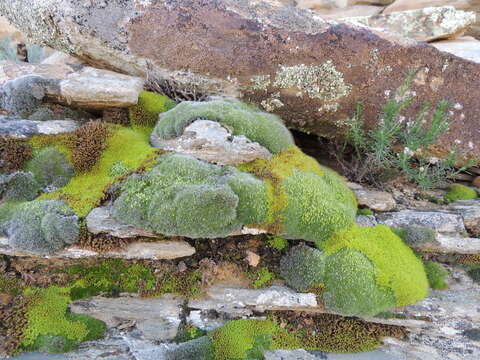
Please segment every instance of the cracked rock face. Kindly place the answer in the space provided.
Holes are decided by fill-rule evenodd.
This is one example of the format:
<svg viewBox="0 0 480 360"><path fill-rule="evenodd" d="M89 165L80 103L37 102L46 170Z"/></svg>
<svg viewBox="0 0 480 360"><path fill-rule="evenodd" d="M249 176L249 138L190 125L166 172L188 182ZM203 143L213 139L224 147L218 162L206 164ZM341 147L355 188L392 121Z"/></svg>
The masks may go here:
<svg viewBox="0 0 480 360"><path fill-rule="evenodd" d="M393 92L402 85L410 68L419 70L412 89L417 95L414 104L404 115L409 118L419 111L424 101L436 102L446 99L463 107L458 111L453 109L449 133L442 136L438 154L446 154L456 139L461 139L459 149L470 156L480 155L480 139L478 125L480 106L477 95L480 88L480 65L439 51L431 46L383 32L325 20L311 11L283 6L277 1L229 0L207 0L201 2L190 0L146 2L140 1L79 2L72 0L34 0L27 5L23 0L5 0L0 5L0 13L6 16L33 39L88 60L92 63L133 75L147 75L179 93L236 96L280 115L290 127L329 137L340 137L343 132L342 121L351 117L358 99L369 99L364 108L365 119L372 126L385 101L385 92Z"/></svg>
<svg viewBox="0 0 480 360"><path fill-rule="evenodd" d="M183 135L177 138L171 139L163 139L159 138L156 132L152 132L151 144L155 147L174 152L189 155L201 160L218 164L219 165L234 165L252 161L259 158L266 159L271 159L271 153L265 148L256 142L252 142L244 136L232 135L231 130L217 122L209 120L197 120L185 128Z"/></svg>

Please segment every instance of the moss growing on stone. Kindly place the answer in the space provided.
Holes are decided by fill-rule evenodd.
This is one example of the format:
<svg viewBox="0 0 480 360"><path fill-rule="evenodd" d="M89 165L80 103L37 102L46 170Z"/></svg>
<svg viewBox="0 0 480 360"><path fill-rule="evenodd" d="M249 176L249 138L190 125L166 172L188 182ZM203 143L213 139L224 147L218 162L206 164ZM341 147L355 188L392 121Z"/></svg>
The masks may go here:
<svg viewBox="0 0 480 360"><path fill-rule="evenodd" d="M36 198L40 191L40 185L34 178L32 173L27 172L18 171L10 174L0 175L0 200L5 202L12 201L16 202L25 201L30 201Z"/></svg>
<svg viewBox="0 0 480 360"><path fill-rule="evenodd" d="M234 130L232 135L243 135L252 141L256 142L268 149L271 153L276 154L286 149L290 146L294 144L292 136L279 117L259 110L234 99L216 98L212 100L204 102L194 102L186 101L181 103L171 110L161 115L161 117L154 130L155 135L163 139L168 139L182 135L185 128L195 120L202 119L216 121Z"/></svg>
<svg viewBox="0 0 480 360"><path fill-rule="evenodd" d="M395 232L403 239L405 243L411 247L416 247L423 244L433 242L436 240L436 234L434 230L430 228L422 226L409 226L407 227Z"/></svg>
<svg viewBox="0 0 480 360"><path fill-rule="evenodd" d="M266 267L263 267L259 268L253 269L247 272L247 276L251 281L251 287L254 289L258 289L266 287L270 285L275 278L275 274L274 273L270 271Z"/></svg>
<svg viewBox="0 0 480 360"><path fill-rule="evenodd" d="M54 286L43 289L29 289L25 290L25 295L30 299L27 312L27 324L23 332L21 347L24 350L51 350L55 352L67 351L72 349L80 342L99 338L103 335L106 329L105 325L101 322L84 315L79 315L69 314L67 309L70 302L69 289Z"/></svg>
<svg viewBox="0 0 480 360"><path fill-rule="evenodd" d="M109 294L123 292L136 293L140 291L152 291L155 289L156 279L151 270L145 266L139 264L127 265L123 260L117 259L111 259L103 262L95 266L90 267L74 266L66 270L66 272L78 279L70 286L70 297L74 300L95 296L101 293L105 293Z"/></svg>
<svg viewBox="0 0 480 360"><path fill-rule="evenodd" d="M54 147L47 147L38 151L29 162L27 165L27 170L33 174L36 181L43 188L56 189L65 186L75 174L73 166L67 161L64 154Z"/></svg>
<svg viewBox="0 0 480 360"><path fill-rule="evenodd" d="M340 311L344 314L360 315L366 313L372 315L388 308L393 298L395 306L404 306L415 302L425 297L428 291L428 283L422 263L415 255L387 226L379 225L374 227L361 227L355 226L348 230L343 230L336 233L321 246L326 256L326 277L331 276L331 281L325 280L324 298L330 305L340 310L344 307L346 311ZM350 311L346 304L350 303L348 297L349 288L351 292L356 292L357 302L365 304L366 308ZM370 293L379 295L378 307L373 301L369 306L368 301L360 301L371 296ZM363 289L365 281L370 284L371 292ZM337 280L340 274L342 277L342 281ZM338 286L343 286L339 291ZM350 306L356 306L353 302Z"/></svg>
<svg viewBox="0 0 480 360"><path fill-rule="evenodd" d="M179 346L172 349L168 349L164 355L164 360L184 360L188 359L205 360L215 360L213 347L211 338L207 336L203 336L198 338L197 338L181 344Z"/></svg>
<svg viewBox="0 0 480 360"><path fill-rule="evenodd" d="M129 109L130 124L136 126L143 126L154 127L159 118L159 114L167 111L175 107L176 103L174 101L163 95L147 91L142 91L139 96L137 105L134 106Z"/></svg>
<svg viewBox="0 0 480 360"><path fill-rule="evenodd" d="M478 194L475 190L467 186L459 184L453 184L449 189L446 195L445 194L445 199L450 202L453 202L459 200L469 200L477 198Z"/></svg>
<svg viewBox="0 0 480 360"><path fill-rule="evenodd" d="M242 223L262 222L266 212L265 201L266 196L263 183L249 174L242 174L236 169L209 164L185 155L175 154L166 154L159 157L157 164L151 171L141 176L133 175L123 184L120 197L113 204L113 214L120 221L144 227L165 235L179 235L197 238L224 237L241 228Z"/></svg>
<svg viewBox="0 0 480 360"><path fill-rule="evenodd" d="M307 291L321 286L323 282L325 269L325 258L320 250L303 245L299 245L291 249L287 255L283 256L280 262L280 274L284 279L288 285L298 291Z"/></svg>
<svg viewBox="0 0 480 360"><path fill-rule="evenodd" d="M60 249L68 244L72 244L78 240L79 231L78 218L64 202L60 200L34 200L34 201L22 203L15 208L5 226L5 232L9 239L9 245L14 249L40 254L48 254Z"/></svg>
<svg viewBox="0 0 480 360"><path fill-rule="evenodd" d="M181 324L178 329L177 334L175 338L175 342L180 343L186 342L203 336L206 335L206 331L202 330L191 323L184 323L186 324Z"/></svg>
<svg viewBox="0 0 480 360"><path fill-rule="evenodd" d="M115 174L111 174L110 170L113 164L118 161L122 161L125 167L130 171L134 170L146 165L155 158L157 151L149 146L148 139L148 133L143 129L137 128L135 129L125 128L118 125L110 125L110 134L106 141L105 149L102 152L98 160L91 169L76 176L65 186L53 192L41 195L40 199L62 199L66 201L76 214L82 217L86 216L95 206L97 206L105 195L106 189L120 178ZM52 146L53 139L45 138L37 138L33 140L34 146ZM64 144L65 140L64 137L57 137L54 142L56 147L62 149L67 153L71 152Z"/></svg>
<svg viewBox="0 0 480 360"><path fill-rule="evenodd" d="M282 328L275 322L271 320L262 320L244 319L240 320L229 321L221 327L211 332L209 335L213 343L215 358L216 360L239 359L247 359L248 354L259 342L260 337L268 337L271 339L270 344L270 349L283 349L300 348L301 345L295 335Z"/></svg>
<svg viewBox="0 0 480 360"><path fill-rule="evenodd" d="M425 269L430 287L436 290L443 290L448 288L448 284L447 282L448 276L448 272L441 264L432 261L424 262Z"/></svg>
<svg viewBox="0 0 480 360"><path fill-rule="evenodd" d="M268 238L267 242L268 246L276 250L281 251L288 247L289 243L288 244L288 240L281 236L275 235L269 235Z"/></svg>
<svg viewBox="0 0 480 360"><path fill-rule="evenodd" d="M366 208L362 208L357 210L357 215L363 216L374 215L374 212L370 209Z"/></svg>
<svg viewBox="0 0 480 360"><path fill-rule="evenodd" d="M32 147L26 140L0 136L0 173L6 172L10 172L23 169L25 164L30 158L32 155Z"/></svg>

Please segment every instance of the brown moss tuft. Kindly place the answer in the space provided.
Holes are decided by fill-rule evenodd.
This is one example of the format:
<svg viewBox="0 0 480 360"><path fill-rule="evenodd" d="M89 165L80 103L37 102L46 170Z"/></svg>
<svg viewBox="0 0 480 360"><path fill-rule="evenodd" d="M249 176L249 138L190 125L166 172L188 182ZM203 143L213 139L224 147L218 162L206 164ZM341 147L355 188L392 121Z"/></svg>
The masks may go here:
<svg viewBox="0 0 480 360"><path fill-rule="evenodd" d="M19 346L22 340L23 335L23 331L26 327L27 323L27 316L26 316L29 300L20 295L15 297L11 303L4 305L0 304L0 337L3 341L0 344L0 353L4 352L9 355L16 355L19 351Z"/></svg>
<svg viewBox="0 0 480 360"><path fill-rule="evenodd" d="M478 265L480 264L480 254L465 254L467 255L462 255L457 259L458 263L465 265L471 266Z"/></svg>
<svg viewBox="0 0 480 360"><path fill-rule="evenodd" d="M27 161L31 158L32 154L32 148L30 144L25 140L6 137L0 136L0 172L9 172L23 169Z"/></svg>
<svg viewBox="0 0 480 360"><path fill-rule="evenodd" d="M108 126L104 123L96 121L89 122L72 133L72 135L68 140L70 148L72 152L72 162L75 168L79 172L86 172L92 168L100 157L102 151L106 146L106 142L108 134Z"/></svg>
<svg viewBox="0 0 480 360"><path fill-rule="evenodd" d="M122 125L124 126L128 126L130 125L130 121L129 117L128 110L121 108L113 108L111 109L107 109L103 110L102 119L103 122Z"/></svg>
<svg viewBox="0 0 480 360"><path fill-rule="evenodd" d="M131 241L125 239L117 238L107 234L93 234L89 232L85 224L80 225L80 233L79 240L77 243L80 247L91 250L96 251L100 253L104 253L109 251L122 249L128 245Z"/></svg>

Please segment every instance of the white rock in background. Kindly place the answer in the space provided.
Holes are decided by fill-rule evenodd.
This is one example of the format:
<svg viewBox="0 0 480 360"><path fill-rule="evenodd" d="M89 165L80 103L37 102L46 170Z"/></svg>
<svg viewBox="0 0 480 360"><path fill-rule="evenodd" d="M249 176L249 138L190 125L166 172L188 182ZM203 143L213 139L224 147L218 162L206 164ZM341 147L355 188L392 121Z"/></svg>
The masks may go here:
<svg viewBox="0 0 480 360"><path fill-rule="evenodd" d="M414 39L420 41L432 41L438 39L455 37L461 34L476 21L476 16L474 12L466 12L458 10L451 6L446 6L442 7L431 7L414 10L410 10L372 16L363 16L338 19L338 21L350 23L377 29L381 29L408 38Z"/></svg>
<svg viewBox="0 0 480 360"><path fill-rule="evenodd" d="M156 147L169 151L190 155L201 160L214 163L221 165L234 165L255 160L259 158L266 159L271 159L271 153L265 148L256 142L252 142L244 136L232 135L232 131L218 122L207 120L197 120L185 128L183 134L179 137L172 139L162 139L157 136L155 132L152 133L151 144Z"/></svg>
<svg viewBox="0 0 480 360"><path fill-rule="evenodd" d="M435 242L433 243L425 243L415 248L423 251L430 252L440 253L463 254L480 254L480 239L478 238L454 237L446 236L439 234Z"/></svg>
<svg viewBox="0 0 480 360"><path fill-rule="evenodd" d="M469 36L465 36L454 39L449 40L445 40L432 43L433 46L442 51L444 51L463 58L469 60L480 63L480 41L474 38Z"/></svg>

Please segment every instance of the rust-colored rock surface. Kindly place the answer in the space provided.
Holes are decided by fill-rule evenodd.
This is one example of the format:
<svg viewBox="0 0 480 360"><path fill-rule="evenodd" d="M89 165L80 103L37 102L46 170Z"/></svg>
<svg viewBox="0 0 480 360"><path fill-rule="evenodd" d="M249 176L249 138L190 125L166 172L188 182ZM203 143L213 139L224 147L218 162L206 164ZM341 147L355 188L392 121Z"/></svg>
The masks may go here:
<svg viewBox="0 0 480 360"><path fill-rule="evenodd" d="M371 124L376 120L387 95L393 93L404 81L409 70L417 69L413 90L416 94L415 105L404 115L413 116L425 101L435 102L445 99L451 103L451 125L448 134L443 136L439 152L447 151L456 139L462 140L459 149L470 156L480 155L480 65L440 51L429 45L358 27L327 21L308 10L282 6L279 1L223 0L182 0L85 2L73 0L34 0L27 2L20 0L5 0L0 3L0 14L4 15L29 36L50 46L65 51L89 61L93 64L133 75L145 75L177 93L212 95L231 95L259 104L265 109L279 114L291 127L325 136L342 136L344 119L352 115L356 102L364 101L365 118Z"/></svg>

